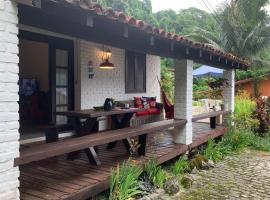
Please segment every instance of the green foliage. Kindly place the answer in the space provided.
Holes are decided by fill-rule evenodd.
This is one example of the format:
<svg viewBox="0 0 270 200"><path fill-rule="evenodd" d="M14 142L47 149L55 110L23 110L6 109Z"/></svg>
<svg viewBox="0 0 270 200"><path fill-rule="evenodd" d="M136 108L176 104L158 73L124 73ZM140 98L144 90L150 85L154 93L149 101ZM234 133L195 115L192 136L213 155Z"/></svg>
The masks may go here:
<svg viewBox="0 0 270 200"><path fill-rule="evenodd" d="M255 128L256 133L263 137L264 136L268 133L270 124L270 99L268 98L258 98L256 102L257 104L256 110L254 114L254 117L259 120L259 125Z"/></svg>
<svg viewBox="0 0 270 200"><path fill-rule="evenodd" d="M221 146L219 147L223 147L223 151L225 149L235 152L233 151L238 151L242 150L246 147L250 145L251 137L251 131L240 129L232 129L228 131L222 139L222 140L219 145ZM230 152L228 151L227 151L228 153ZM224 152L223 154L225 154Z"/></svg>
<svg viewBox="0 0 270 200"><path fill-rule="evenodd" d="M237 80L252 77L257 80L258 74L262 75L264 71L268 71L270 64L269 51L270 45L269 34L270 36L269 15L264 8L269 4L269 0L255 0L251 1L241 0L232 0L229 1L219 9L215 17L220 25L218 31L214 32L200 28L197 29L195 34L192 35L194 39L201 42L208 43L213 46L229 53L232 53L240 57L244 57L250 60L253 67L246 72L242 71L237 71L236 76ZM255 83L255 94L257 95L257 87ZM253 82L257 83L257 81Z"/></svg>
<svg viewBox="0 0 270 200"><path fill-rule="evenodd" d="M174 102L174 75L168 66L168 60L166 59L162 59L161 62L161 84L163 89L166 93L171 101L172 102Z"/></svg>
<svg viewBox="0 0 270 200"><path fill-rule="evenodd" d="M202 106L202 103L199 101L192 101L192 106Z"/></svg>
<svg viewBox="0 0 270 200"><path fill-rule="evenodd" d="M154 157L152 157L146 164L145 162L144 169L147 175L154 185L160 188L163 188L164 182L167 176L166 177L166 173L159 165L158 167L157 159Z"/></svg>
<svg viewBox="0 0 270 200"><path fill-rule="evenodd" d="M256 102L252 99L249 96L246 92L242 91L235 97L235 106L234 117L234 121L236 128L238 128L246 130L250 130L258 125L258 120L252 117L253 114L256 109Z"/></svg>
<svg viewBox="0 0 270 200"><path fill-rule="evenodd" d="M203 150L203 154L207 159L215 161L215 162L222 159L223 157L223 153L225 152L221 151L225 148L221 148L221 145L217 145L213 140L214 139L209 139L206 147L204 151Z"/></svg>
<svg viewBox="0 0 270 200"><path fill-rule="evenodd" d="M268 136L262 137L258 137L257 135L253 134L252 136L251 134L251 139L252 137L250 144L251 147L257 150L265 151L269 151L270 153L270 134L266 135Z"/></svg>
<svg viewBox="0 0 270 200"><path fill-rule="evenodd" d="M136 195L142 193L139 189L138 183L138 179L142 172L141 168L131 163L131 160L129 160L124 162L121 166L118 165L115 170L114 168L112 171L112 175L110 181L110 195L109 199L112 200L125 200L131 198Z"/></svg>
<svg viewBox="0 0 270 200"><path fill-rule="evenodd" d="M184 157L180 157L174 164L174 165L171 166L171 170L175 175L182 174L186 171L188 166L188 162Z"/></svg>

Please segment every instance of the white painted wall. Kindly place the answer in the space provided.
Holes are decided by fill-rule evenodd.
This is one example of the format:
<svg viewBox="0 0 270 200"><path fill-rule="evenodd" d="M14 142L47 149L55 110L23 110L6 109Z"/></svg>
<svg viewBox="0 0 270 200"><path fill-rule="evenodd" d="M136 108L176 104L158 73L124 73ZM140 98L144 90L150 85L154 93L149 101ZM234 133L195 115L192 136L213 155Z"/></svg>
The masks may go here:
<svg viewBox="0 0 270 200"><path fill-rule="evenodd" d="M156 96L159 103L160 101L160 87L157 80L157 76L160 77L160 57L151 55L147 55L146 60L146 93L126 94L125 91L125 50L106 46L108 48L112 51L112 56L110 60L115 65L115 69L111 70L104 70L97 68L101 62L102 52L103 46L100 44L93 43L81 40L78 48L80 53L79 57L80 63L80 78L81 82L78 85L76 90L80 89L81 104L81 108L91 108L94 106L99 106L103 105L106 97L111 97L117 100L126 100L131 99L135 96ZM95 74L93 79L88 79L87 69L87 65L89 60L93 61L94 71Z"/></svg>
<svg viewBox="0 0 270 200"><path fill-rule="evenodd" d="M18 25L17 11L17 4L10 0L1 0L0 3L0 200L14 200L19 199L19 193L18 189L19 183L18 179L19 171L17 167L13 167L14 163L14 158L19 156L19 135L18 131L19 125L18 121L19 117L18 111L19 109L17 101L19 100L18 91L18 70L19 72L18 64L19 60L18 53L18 40L17 36L18 32L17 23Z"/></svg>

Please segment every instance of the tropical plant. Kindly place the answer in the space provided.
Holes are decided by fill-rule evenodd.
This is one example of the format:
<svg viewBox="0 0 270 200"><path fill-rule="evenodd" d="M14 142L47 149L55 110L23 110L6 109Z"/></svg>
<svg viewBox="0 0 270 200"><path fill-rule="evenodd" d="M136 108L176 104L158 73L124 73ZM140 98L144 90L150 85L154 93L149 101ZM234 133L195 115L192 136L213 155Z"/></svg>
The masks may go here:
<svg viewBox="0 0 270 200"><path fill-rule="evenodd" d="M270 153L270 136L269 134L264 137L258 137L257 135L253 134L252 137L251 141L250 146L251 147L257 150L265 151L269 151Z"/></svg>
<svg viewBox="0 0 270 200"><path fill-rule="evenodd" d="M256 110L254 114L254 117L259 120L259 124L255 129L256 133L260 135L258 136L264 136L268 133L270 124L270 99L268 98L258 98L256 102L257 104Z"/></svg>
<svg viewBox="0 0 270 200"><path fill-rule="evenodd" d="M237 56L247 58L251 63L252 68L245 72L241 72L237 71L237 78L239 79L253 77L254 96L258 96L258 86L261 79L261 75L268 71L270 66L270 58L263 52L267 52L270 46L270 35L269 16L265 8L269 4L269 0L254 0L250 1L242 0L230 0L221 7L214 15L215 18L220 25L218 31L214 32L198 27L196 32L189 36L198 41L209 44L228 53L232 53Z"/></svg>
<svg viewBox="0 0 270 200"><path fill-rule="evenodd" d="M209 138L211 139L208 139L207 145L203 152L203 154L207 159L215 161L215 162L222 159L223 157L223 152L221 146L217 144L213 141L213 139Z"/></svg>
<svg viewBox="0 0 270 200"><path fill-rule="evenodd" d="M254 111L255 113L256 107L256 101L253 100L245 90L241 91L240 90L235 98L235 104L234 119L235 127L238 129L250 130L257 126L259 123L259 121L255 118L253 116Z"/></svg>
<svg viewBox="0 0 270 200"><path fill-rule="evenodd" d="M220 25L220 31L217 33L213 33L203 29L198 29L197 31L199 34L194 35L197 40L203 41L225 51L241 57L245 57L255 64L261 63L257 56L261 51L269 47L270 43L269 37L270 33L269 20L269 16L264 8L270 2L267 0L256 0L252 1L240 0L231 0L223 6L215 16L218 21Z"/></svg>
<svg viewBox="0 0 270 200"><path fill-rule="evenodd" d="M175 175L182 174L187 170L188 164L188 162L183 156L181 157L171 166L171 170Z"/></svg>
<svg viewBox="0 0 270 200"><path fill-rule="evenodd" d="M157 160L153 155L152 157L149 161L145 163L144 168L145 172L149 178L152 183L156 186L160 188L162 188L165 180L167 176L166 177L166 172L159 166L158 165Z"/></svg>
<svg viewBox="0 0 270 200"><path fill-rule="evenodd" d="M112 200L125 200L133 197L136 195L140 194L141 192L139 189L138 183L138 179L142 172L142 168L134 164L133 165L130 159L128 161L124 161L122 165L120 167L119 165L114 169L112 171L112 175L110 181L110 194L109 199Z"/></svg>
<svg viewBox="0 0 270 200"><path fill-rule="evenodd" d="M165 59L161 59L161 82L162 88L166 93L171 101L172 102L174 102L174 75L171 70L170 66L173 65L171 60Z"/></svg>

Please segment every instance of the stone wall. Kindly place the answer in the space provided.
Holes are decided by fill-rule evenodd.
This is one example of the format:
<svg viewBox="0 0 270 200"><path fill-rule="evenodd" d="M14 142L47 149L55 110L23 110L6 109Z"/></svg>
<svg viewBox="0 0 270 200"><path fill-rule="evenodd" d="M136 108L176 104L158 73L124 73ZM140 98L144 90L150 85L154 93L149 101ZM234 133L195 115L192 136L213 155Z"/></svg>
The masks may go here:
<svg viewBox="0 0 270 200"><path fill-rule="evenodd" d="M1 0L0 3L0 200L14 200L19 199L19 194L18 189L19 183L18 179L19 171L17 167L13 167L14 163L14 158L19 156L19 135L18 131L19 125L18 121L19 117L18 111L19 109L17 101L19 100L18 91L18 64L19 60L18 53L18 30L17 26L18 22L17 13L18 12L16 3L9 0Z"/></svg>

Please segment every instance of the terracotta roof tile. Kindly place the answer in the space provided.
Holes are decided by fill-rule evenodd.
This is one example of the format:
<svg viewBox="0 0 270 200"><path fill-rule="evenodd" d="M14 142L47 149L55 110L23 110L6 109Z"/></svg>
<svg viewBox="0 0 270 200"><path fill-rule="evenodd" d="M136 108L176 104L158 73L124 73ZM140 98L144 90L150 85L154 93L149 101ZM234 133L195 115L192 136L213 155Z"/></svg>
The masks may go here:
<svg viewBox="0 0 270 200"><path fill-rule="evenodd" d="M178 35L174 33L166 32L165 30L154 27L141 20L135 19L134 17L126 15L122 12L119 12L115 11L111 8L102 8L102 6L96 3L92 3L91 0L55 0L61 3L65 3L81 7L82 9L86 9L92 11L97 14L99 15L103 15L111 19L117 20L123 23L126 23L132 26L134 26L151 34L153 34L161 37L165 37L169 39L172 39L178 42L180 42L188 46L195 48L202 49L202 50L218 56L223 57L232 61L233 62L238 62L248 67L250 64L247 60L240 58L228 53L223 52L219 49L215 49L211 46L209 45L196 42L184 37L185 36Z"/></svg>

